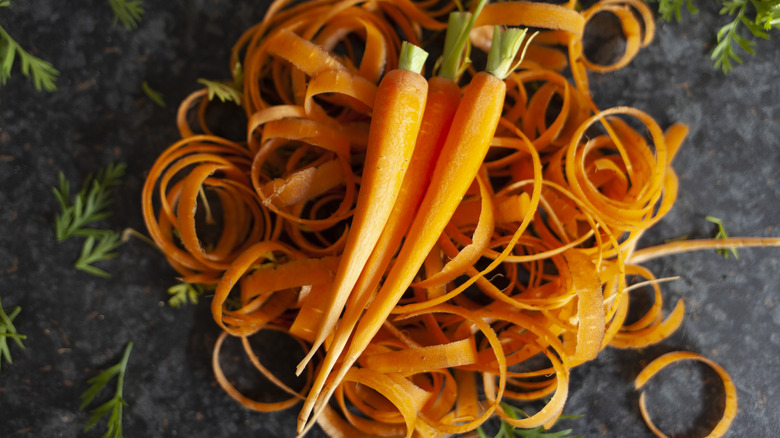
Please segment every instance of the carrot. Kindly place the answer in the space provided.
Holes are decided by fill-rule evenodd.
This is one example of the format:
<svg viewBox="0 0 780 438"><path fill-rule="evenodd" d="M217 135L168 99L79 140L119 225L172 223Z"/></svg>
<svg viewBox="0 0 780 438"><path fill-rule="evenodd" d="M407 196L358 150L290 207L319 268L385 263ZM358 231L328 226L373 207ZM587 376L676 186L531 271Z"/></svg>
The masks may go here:
<svg viewBox="0 0 780 438"><path fill-rule="evenodd" d="M488 71L478 73L473 77L460 102L430 180L428 187L395 262L376 297L368 308L354 332L352 341L337 373L329 378L329 385L324 397L320 397L315 406L315 419L326 404L332 393L379 329L408 287L474 179L488 150L503 109L506 87L503 80L512 68L515 57L521 46L526 32L514 29L505 33L495 32L493 48L488 56ZM303 412L299 419L299 432L305 432L310 426L305 426L308 419Z"/></svg>
<svg viewBox="0 0 780 438"><path fill-rule="evenodd" d="M460 89L457 82L462 72L461 66L467 63L462 54L468 42L468 33L486 1L482 0L476 7L473 13L451 13L442 58L442 67L437 76L429 79L427 101L415 147L399 193L387 222L347 301L345 314L339 323L324 361L319 370L313 387L301 412L302 417L308 415L326 379L349 340L349 336L380 282L383 275L400 245L412 220L430 179L430 175L445 139L460 100Z"/></svg>
<svg viewBox="0 0 780 438"><path fill-rule="evenodd" d="M297 373L300 374L333 329L351 291L382 232L390 215L412 155L424 112L428 87L427 82L420 73L428 54L411 44L404 44L398 69L388 72L377 89L361 185L352 221L351 231L348 236L323 318L310 351L298 366Z"/></svg>

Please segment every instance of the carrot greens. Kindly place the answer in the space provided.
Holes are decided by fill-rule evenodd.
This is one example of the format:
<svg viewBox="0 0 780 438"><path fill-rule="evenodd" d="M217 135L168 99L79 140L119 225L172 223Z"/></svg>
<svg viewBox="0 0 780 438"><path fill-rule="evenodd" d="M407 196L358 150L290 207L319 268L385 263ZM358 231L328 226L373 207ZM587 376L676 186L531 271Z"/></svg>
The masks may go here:
<svg viewBox="0 0 780 438"><path fill-rule="evenodd" d="M495 26L494 28L492 45L488 54L487 65L485 71L501 79L505 78L518 67L524 55L520 50L524 43L527 47L530 39L526 40L527 29L512 28L504 30L500 30L499 26ZM516 60L516 55L520 53L520 60Z"/></svg>
<svg viewBox="0 0 780 438"><path fill-rule="evenodd" d="M111 252L122 244L121 233L112 230L100 229L92 227L94 223L104 219L111 215L109 208L113 201L111 197L114 187L119 185L126 168L124 163L112 164L101 170L94 177L88 174L80 191L73 197L71 196L70 185L62 172L59 173L59 186L53 188L53 192L61 208L61 212L55 218L55 229L58 242L62 242L74 236L85 237L80 255L75 264L76 268L97 276L108 277L108 273L91 265L93 263L114 258L117 253Z"/></svg>
<svg viewBox="0 0 780 438"><path fill-rule="evenodd" d="M114 187L120 184L121 180L127 166L123 163L116 164L112 163L98 172L96 176L88 175L81 188L71 202L70 185L62 172L59 173L59 186L52 189L59 203L62 211L56 217L56 232L57 240L61 242L73 236L96 237L102 235L105 231L87 227L91 224L112 215L108 208L112 203L111 195Z"/></svg>
<svg viewBox="0 0 780 438"><path fill-rule="evenodd" d="M34 85L37 91L45 90L51 92L56 91L57 87L56 82L60 72L48 62L31 54L22 48L1 25L0 27L0 87L4 86L11 75L13 66L17 56L21 65L20 67L22 74L26 77L32 77ZM0 7L11 7L10 0L0 1Z"/></svg>
<svg viewBox="0 0 780 438"><path fill-rule="evenodd" d="M142 88L147 97L160 107L165 107L166 105L162 93L151 88L147 81L142 81Z"/></svg>
<svg viewBox="0 0 780 438"><path fill-rule="evenodd" d="M719 14L734 17L732 21L721 27L717 34L717 44L710 55L716 68L720 67L724 73L729 73L733 68L732 61L742 64L742 59L737 53L735 45L750 55L754 55L754 41L747 39L740 34L742 28L746 29L756 38L768 39L770 35L766 32L774 28L780 28L780 0L726 0L723 4ZM755 8L756 14L752 19L747 16L749 4Z"/></svg>
<svg viewBox="0 0 780 438"><path fill-rule="evenodd" d="M454 81L458 80L471 63L469 56L470 49L469 40L469 34L473 28L477 18L487 2L486 0L482 0L477 3L473 12L451 12L448 19L448 25L439 66L438 76Z"/></svg>
<svg viewBox="0 0 780 438"><path fill-rule="evenodd" d="M769 31L773 29L780 29L780 0L720 0L721 5L720 15L728 15L732 20L721 27L716 33L717 43L710 55L715 67L720 69L727 74L735 68L734 63L740 64L743 62L738 50L740 49L747 54L754 55L755 42L744 35L747 30L755 38L770 39ZM664 20L669 21L675 20L679 22L682 16L682 6L686 7L690 13L695 14L699 12L695 5L693 0L658 0L659 12Z"/></svg>
<svg viewBox="0 0 780 438"><path fill-rule="evenodd" d="M2 307L2 301L0 298L0 369L1 371L3 359L10 365L12 362L12 357L9 349L8 340L12 339L20 349L25 349L22 340L26 339L26 335L19 334L13 323L14 320L22 310L19 306L6 309Z"/></svg>
<svg viewBox="0 0 780 438"><path fill-rule="evenodd" d="M674 19L679 22L682 18L682 7L685 6L691 15L699 12L694 4L693 0L659 0L659 12L664 20L671 21Z"/></svg>
<svg viewBox="0 0 780 438"><path fill-rule="evenodd" d="M197 304L201 295L204 293L203 286L199 284L187 283L182 282L173 286L168 289L168 293L170 296L167 303L172 307L177 309L188 304Z"/></svg>
<svg viewBox="0 0 780 438"><path fill-rule="evenodd" d="M126 345L121 361L86 381L91 385L81 396L82 402L79 409L84 410L99 396L112 379L116 378L116 385L114 394L112 398L95 408L89 411L91 416L85 427L85 432L94 427L103 417L108 416L107 430L102 438L122 438L122 419L123 407L128 405L123 397L123 387L128 361L134 343L130 342Z"/></svg>
<svg viewBox="0 0 780 438"><path fill-rule="evenodd" d="M215 97L224 102L233 102L239 106L241 103L241 92L236 85L226 82L210 80L201 78L197 81L208 89L208 99L213 101Z"/></svg>
<svg viewBox="0 0 780 438"><path fill-rule="evenodd" d="M719 218L707 215L705 218L707 221L717 225L717 232L715 236L716 239L726 239L729 237L724 227L722 220ZM733 258L738 258L738 252L736 248L732 247L727 249L723 248L716 251L720 254L725 258L728 258L730 253L735 257Z"/></svg>
<svg viewBox="0 0 780 438"><path fill-rule="evenodd" d="M142 0L107 0L112 9L114 16L114 23L120 22L126 29L131 30L137 28L142 16L145 12L142 6Z"/></svg>
<svg viewBox="0 0 780 438"><path fill-rule="evenodd" d="M79 257L74 265L75 268L99 277L109 278L110 274L102 269L93 266L93 263L114 258L118 255L114 250L122 244L120 232L107 231L97 236L91 236L87 237L84 243Z"/></svg>
<svg viewBox="0 0 780 438"><path fill-rule="evenodd" d="M582 436L576 435L571 435L573 429L567 429L556 431L551 431L547 430L542 426L530 429L517 428L502 420L499 425L499 429L495 435L491 437L486 433L482 427L477 428L479 438L582 438ZM507 403L500 403L507 416L513 419L517 419L521 417L528 417L529 415L517 408ZM579 418L583 415L561 415L558 420L573 419Z"/></svg>

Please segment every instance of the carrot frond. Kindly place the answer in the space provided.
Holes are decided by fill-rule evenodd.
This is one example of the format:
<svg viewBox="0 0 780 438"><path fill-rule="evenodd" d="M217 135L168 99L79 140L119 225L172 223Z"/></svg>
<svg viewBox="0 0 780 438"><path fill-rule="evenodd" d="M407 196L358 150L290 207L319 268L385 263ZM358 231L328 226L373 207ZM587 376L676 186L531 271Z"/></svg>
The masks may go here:
<svg viewBox="0 0 780 438"><path fill-rule="evenodd" d="M707 221L717 225L718 230L715 239L726 239L729 237L726 232L725 228L721 219L709 215L705 217ZM735 259L738 258L738 253L736 248L732 247L726 249L718 249L717 252L725 258L728 258L730 252L734 257Z"/></svg>

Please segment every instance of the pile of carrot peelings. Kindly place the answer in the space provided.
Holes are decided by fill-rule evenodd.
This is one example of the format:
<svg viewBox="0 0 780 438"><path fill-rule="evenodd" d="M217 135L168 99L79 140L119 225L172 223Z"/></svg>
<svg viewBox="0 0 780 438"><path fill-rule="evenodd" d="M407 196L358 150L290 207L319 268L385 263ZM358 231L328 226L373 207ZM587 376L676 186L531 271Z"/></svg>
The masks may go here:
<svg viewBox="0 0 780 438"><path fill-rule="evenodd" d="M240 138L225 139L209 121L213 106L207 88L193 92L180 106L177 123L181 138L161 153L150 170L143 191L143 213L149 233L183 282L203 285L212 292L211 311L222 332L212 353L216 379L227 393L247 408L262 412L301 407L296 432L302 436L316 424L332 437L436 437L470 433L495 416L519 428L549 427L562 415L572 369L596 358L604 347L639 348L664 340L681 325L685 309L681 300L665 315L659 279L638 263L667 254L697 249L780 244L779 239L740 239L679 242L635 251L640 236L672 208L679 184L671 163L688 130L679 123L664 130L643 110L626 107L598 109L588 88L588 74L622 68L653 39L654 23L650 9L641 0L601 0L582 11L574 0L561 4L514 1L474 5L466 12L453 3L418 0L275 0L262 20L244 33L232 48L230 64L246 131ZM239 340L255 369L289 395L274 402L247 397L223 372L219 351L230 337ZM607 12L619 19L626 43L624 53L611 65L595 64L585 56L583 33L592 16ZM301 347L300 360L289 371L302 377L294 389L268 371L252 348L251 338L281 331ZM627 323L632 278L654 291L654 303L642 317ZM714 364L729 391L723 418L711 436L722 436L736 413L736 396L727 373ZM705 357L670 356L638 378L637 387L670 361ZM531 406L528 418L516 418L502 408L507 403Z"/></svg>

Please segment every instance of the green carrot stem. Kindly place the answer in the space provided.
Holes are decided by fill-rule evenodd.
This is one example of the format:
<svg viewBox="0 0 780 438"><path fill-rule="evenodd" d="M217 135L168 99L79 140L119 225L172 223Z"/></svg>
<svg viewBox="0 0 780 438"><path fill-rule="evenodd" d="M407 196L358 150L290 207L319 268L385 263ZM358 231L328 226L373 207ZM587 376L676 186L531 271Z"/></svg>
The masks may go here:
<svg viewBox="0 0 780 438"><path fill-rule="evenodd" d="M495 26L493 36L491 47L488 55L486 71L500 79L505 79L517 66L522 61L522 57L517 61L515 61L516 56L523 44L527 33L527 29L510 28L502 31L499 26Z"/></svg>
<svg viewBox="0 0 780 438"><path fill-rule="evenodd" d="M437 75L454 81L459 79L465 67L470 61L468 58L468 52L469 34L477 19L487 0L480 0L473 12L454 12L450 13L443 51L442 53L440 71Z"/></svg>
<svg viewBox="0 0 780 438"><path fill-rule="evenodd" d="M401 51L399 57L398 69L410 71L417 73L421 73L428 56L428 53L423 49L413 44L404 41L402 44Z"/></svg>

